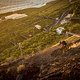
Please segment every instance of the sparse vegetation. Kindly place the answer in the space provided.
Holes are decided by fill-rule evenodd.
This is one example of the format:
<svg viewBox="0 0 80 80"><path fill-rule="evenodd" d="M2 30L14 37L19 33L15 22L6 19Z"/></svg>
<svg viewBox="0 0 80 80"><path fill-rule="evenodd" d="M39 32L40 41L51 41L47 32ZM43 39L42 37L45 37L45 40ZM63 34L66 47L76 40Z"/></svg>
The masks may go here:
<svg viewBox="0 0 80 80"><path fill-rule="evenodd" d="M65 0L59 1L61 0L56 0L58 1L48 3L47 5L41 8L37 9L31 8L33 9L27 9L19 11L15 11L18 13L24 13L28 15L28 17L16 20L5 20L0 23L0 52L1 52L0 56L0 60L1 62L12 56L13 58L14 56L14 59L20 56L21 54L21 52L20 52L18 43L21 43L23 47L22 50L22 55L26 55L28 54L35 53L54 44L55 44L61 40L61 39L68 38L64 35L60 35L62 36L57 35L57 33L55 33L55 29L60 26L63 26L61 25L59 25L54 28L49 32L44 32L44 29L43 28L47 28L46 27L54 22L55 24L55 20L48 19L44 19L41 17L49 17L54 18L58 17L64 12L67 7L68 3L67 0L63 1ZM72 24L74 23L69 23L71 24L62 25L68 30L69 30L78 34L80 29L79 25L80 25L79 23ZM42 28L41 30L37 30L34 26L37 24L38 24L42 26ZM7 15L12 14L13 13L4 13L6 14L1 14L0 17L3 17Z"/></svg>
<svg viewBox="0 0 80 80"><path fill-rule="evenodd" d="M80 6L78 2L80 2L79 0L72 0L72 2L70 2L67 0L56 0L55 2L51 2L46 5L46 6L39 8L34 8L26 9L18 11L2 14L0 14L0 19L1 17L0 24L0 80L42 80L79 80L80 74L79 69L80 71L80 37L70 36L72 35L65 35L66 31L76 34L80 35L80 19L77 17L80 17L80 12L78 11ZM69 9L69 13L74 13L74 15L73 17L69 19L69 22L62 25L63 24L58 24L54 26L55 25L49 26L49 25L53 24L56 22L56 18L60 18L63 13ZM19 19L12 20L6 20L5 17L6 16L14 13L22 13L28 15L27 17ZM65 30L62 32L65 34L59 35L56 33L56 29L59 27L64 27ZM61 45L57 42L63 41L65 38L66 45L67 43L66 47ZM42 28L38 29L34 26L36 25L40 25L41 27ZM32 54L37 54L35 55ZM64 52L63 50L64 48ZM51 27L53 28L50 28Z"/></svg>

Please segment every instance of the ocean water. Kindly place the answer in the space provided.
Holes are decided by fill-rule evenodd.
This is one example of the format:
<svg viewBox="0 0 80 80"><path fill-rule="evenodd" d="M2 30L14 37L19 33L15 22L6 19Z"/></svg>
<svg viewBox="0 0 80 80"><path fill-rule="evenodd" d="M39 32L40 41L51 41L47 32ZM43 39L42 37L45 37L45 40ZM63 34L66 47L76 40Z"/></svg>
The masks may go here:
<svg viewBox="0 0 80 80"><path fill-rule="evenodd" d="M0 0L0 13L4 13L18 10L27 8L36 7L36 8L39 7L46 5L46 3L50 2L51 1L55 1L53 0Z"/></svg>

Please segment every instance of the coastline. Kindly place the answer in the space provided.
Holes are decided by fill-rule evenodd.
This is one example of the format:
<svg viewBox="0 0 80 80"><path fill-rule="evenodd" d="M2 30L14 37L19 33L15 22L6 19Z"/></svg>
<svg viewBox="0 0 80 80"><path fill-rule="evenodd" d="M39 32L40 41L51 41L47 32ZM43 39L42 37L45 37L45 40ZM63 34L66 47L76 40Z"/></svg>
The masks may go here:
<svg viewBox="0 0 80 80"><path fill-rule="evenodd" d="M18 5L14 5L5 7L2 7L0 10L0 14L2 14L10 12L14 12L20 10L31 8L39 8L44 6L48 4L47 3L54 1L56 0L51 0L42 4L37 4L27 5L27 3Z"/></svg>

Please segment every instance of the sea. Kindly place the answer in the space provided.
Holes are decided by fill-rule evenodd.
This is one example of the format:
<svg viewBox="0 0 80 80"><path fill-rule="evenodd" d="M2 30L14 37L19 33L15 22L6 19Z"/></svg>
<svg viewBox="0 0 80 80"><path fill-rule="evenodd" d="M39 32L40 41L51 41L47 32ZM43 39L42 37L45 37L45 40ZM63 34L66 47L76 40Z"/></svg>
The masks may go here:
<svg viewBox="0 0 80 80"><path fill-rule="evenodd" d="M36 8L41 7L46 5L46 3L53 1L55 0L0 0L0 13L5 13L14 11L28 8L34 8L32 7Z"/></svg>

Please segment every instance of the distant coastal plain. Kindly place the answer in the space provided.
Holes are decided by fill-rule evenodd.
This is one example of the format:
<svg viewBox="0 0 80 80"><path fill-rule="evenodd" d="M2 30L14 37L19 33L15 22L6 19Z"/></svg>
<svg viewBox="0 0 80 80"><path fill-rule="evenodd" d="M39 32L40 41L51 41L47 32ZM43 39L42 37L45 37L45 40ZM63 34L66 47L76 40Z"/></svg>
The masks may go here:
<svg viewBox="0 0 80 80"><path fill-rule="evenodd" d="M11 12L24 9L29 8L37 8L47 5L45 4L52 1L56 1L54 0L0 0L0 14L4 13Z"/></svg>

